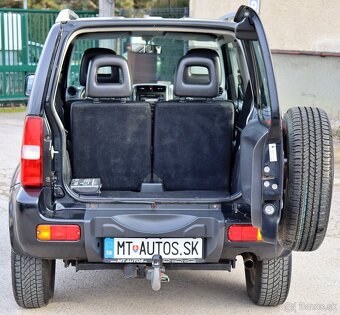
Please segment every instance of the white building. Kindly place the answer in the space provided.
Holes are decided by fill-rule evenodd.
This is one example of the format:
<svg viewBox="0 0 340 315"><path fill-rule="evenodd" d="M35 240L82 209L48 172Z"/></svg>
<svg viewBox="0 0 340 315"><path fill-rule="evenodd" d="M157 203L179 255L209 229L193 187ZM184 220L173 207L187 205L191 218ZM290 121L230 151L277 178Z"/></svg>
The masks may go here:
<svg viewBox="0 0 340 315"><path fill-rule="evenodd" d="M323 107L329 114L335 127L339 125L340 117L340 20L337 16L340 11L340 0L287 0L283 1L275 0L190 0L190 16L197 18L218 18L229 12L235 12L241 4L251 4L257 7L260 16L265 28L269 44L272 50L281 107L285 109L296 105L315 106Z"/></svg>

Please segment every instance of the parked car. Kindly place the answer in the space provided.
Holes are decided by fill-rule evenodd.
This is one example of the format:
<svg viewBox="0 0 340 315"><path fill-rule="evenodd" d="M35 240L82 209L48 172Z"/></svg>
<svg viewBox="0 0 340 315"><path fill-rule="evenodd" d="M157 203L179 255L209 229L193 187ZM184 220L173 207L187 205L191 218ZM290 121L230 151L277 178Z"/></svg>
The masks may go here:
<svg viewBox="0 0 340 315"><path fill-rule="evenodd" d="M14 297L19 305L26 308L45 306L53 296L56 259L64 260L65 267L73 266L78 270L121 269L127 278L139 277L149 279L153 290L161 290L161 284L168 281L167 270L179 269L232 271L239 257L243 256L248 297L257 305L272 306L283 304L288 295L292 269L292 251L314 251L322 244L328 226L333 180L333 152L331 127L325 112L320 108L294 107L281 116L270 52L262 24L256 12L242 5L232 20L79 18L69 10L61 12L47 39L41 55L30 95L24 129L20 164L14 174L11 186L9 208L9 224L12 252L12 273ZM128 45L137 37L157 46L157 52L145 50L126 54ZM81 61L77 64L82 46ZM76 63L79 73L75 78Z"/></svg>

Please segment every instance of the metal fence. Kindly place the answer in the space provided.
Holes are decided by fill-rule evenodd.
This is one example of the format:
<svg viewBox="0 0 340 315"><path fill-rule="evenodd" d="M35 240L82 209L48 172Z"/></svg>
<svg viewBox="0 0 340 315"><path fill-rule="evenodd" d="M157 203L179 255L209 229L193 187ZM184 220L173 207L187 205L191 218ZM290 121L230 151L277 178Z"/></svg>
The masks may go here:
<svg viewBox="0 0 340 315"><path fill-rule="evenodd" d="M44 42L51 27L54 23L59 11L49 10L32 10L10 9L0 9L0 49L1 53L0 58L0 103L18 102L27 99L23 94L25 74L34 72L42 50ZM98 12L90 11L76 12L80 17L86 17L95 16Z"/></svg>
<svg viewBox="0 0 340 315"><path fill-rule="evenodd" d="M38 10L6 9L0 9L0 104L20 102L26 100L24 93L24 82L26 74L30 73L34 73L46 38L50 28L54 23L59 11L53 10ZM128 17L158 16L162 17L173 18L188 16L188 8L163 8L161 9L137 10L122 10L116 11L116 15ZM89 17L96 16L98 12L92 11L81 11L76 13L81 17Z"/></svg>

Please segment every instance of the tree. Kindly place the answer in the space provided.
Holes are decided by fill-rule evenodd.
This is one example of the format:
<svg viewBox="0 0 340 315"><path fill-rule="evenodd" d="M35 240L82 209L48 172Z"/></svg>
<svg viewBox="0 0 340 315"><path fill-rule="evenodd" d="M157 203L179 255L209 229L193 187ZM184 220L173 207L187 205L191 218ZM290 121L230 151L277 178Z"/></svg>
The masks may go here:
<svg viewBox="0 0 340 315"><path fill-rule="evenodd" d="M119 0L121 1L116 1L115 4L115 8L118 9L130 10L133 9L134 5L134 1L132 0Z"/></svg>
<svg viewBox="0 0 340 315"><path fill-rule="evenodd" d="M28 9L51 9L60 10L66 8L74 10L98 10L98 0L28 0ZM121 9L127 10L140 9L160 8L173 7L188 7L189 3L189 0L159 0L161 1L153 0L115 0L115 6L118 10ZM23 8L23 0L1 0L0 7L5 8Z"/></svg>
<svg viewBox="0 0 340 315"><path fill-rule="evenodd" d="M2 8L22 8L23 6L22 0L20 1L6 0L2 0L0 6Z"/></svg>
<svg viewBox="0 0 340 315"><path fill-rule="evenodd" d="M59 6L55 1L51 0L28 0L28 8L41 9L59 9Z"/></svg>

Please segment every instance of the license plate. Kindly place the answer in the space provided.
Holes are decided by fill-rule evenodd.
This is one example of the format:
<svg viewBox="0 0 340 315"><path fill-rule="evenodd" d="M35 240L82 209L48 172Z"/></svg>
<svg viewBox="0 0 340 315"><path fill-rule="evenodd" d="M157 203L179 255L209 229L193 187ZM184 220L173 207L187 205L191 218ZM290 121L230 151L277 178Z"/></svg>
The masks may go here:
<svg viewBox="0 0 340 315"><path fill-rule="evenodd" d="M203 243L202 238L104 238L104 259L118 260L122 259L122 262L125 262L125 259L142 259L151 260L153 256L158 254L162 256L163 259L168 260L178 259L182 260L193 259L201 259L202 257Z"/></svg>

